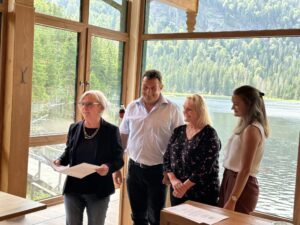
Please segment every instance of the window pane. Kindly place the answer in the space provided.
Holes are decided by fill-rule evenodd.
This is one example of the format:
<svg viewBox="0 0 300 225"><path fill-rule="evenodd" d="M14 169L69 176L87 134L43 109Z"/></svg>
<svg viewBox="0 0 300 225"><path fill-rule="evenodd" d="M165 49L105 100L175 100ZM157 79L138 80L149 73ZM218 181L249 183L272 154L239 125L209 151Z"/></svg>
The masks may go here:
<svg viewBox="0 0 300 225"><path fill-rule="evenodd" d="M183 105L184 97L173 97L180 94L199 93L206 95L214 126L221 138L223 147L221 154L236 123L231 108L230 96L235 87L246 84L253 85L265 92L267 112L270 124L271 134L267 140L265 152L258 179L260 183L260 191L259 202L256 210L292 219L293 211L296 171L297 149L300 121L300 76L299 72L300 60L300 38L286 38L252 39L243 39L196 40L150 41L145 42L145 50L144 69L156 68L163 73L164 92L180 105Z"/></svg>
<svg viewBox="0 0 300 225"><path fill-rule="evenodd" d="M43 156L45 156L53 160L60 156L64 150L65 146L63 143L59 145L53 145L38 147L33 147L29 149L28 175L27 182L27 198L34 200L40 200L49 198L57 196L62 194L63 184L64 186L64 181L66 176L53 170L53 168L49 166Z"/></svg>
<svg viewBox="0 0 300 225"><path fill-rule="evenodd" d="M199 0L198 7L194 7L198 0L180 1L171 5L164 3L169 1L146 0L146 16L145 33L174 33L187 32L187 23L193 24L193 14L196 16L195 25L190 27L194 27L194 32L225 31L230 31L234 30L238 31L253 30L266 30L279 29L300 28L300 1L298 0L279 1L269 0L257 0L253 1L243 0L239 1L233 0ZM190 9L191 13L187 17L186 9Z"/></svg>
<svg viewBox="0 0 300 225"><path fill-rule="evenodd" d="M123 42L109 40L97 37L92 37L91 51L90 72L90 79L91 89L101 90L109 100L110 104L107 111L104 115L108 121L118 124L118 113L121 102L121 96L123 59L123 50L124 46Z"/></svg>
<svg viewBox="0 0 300 225"><path fill-rule="evenodd" d="M118 31L125 32L126 30L126 20L127 4L127 0L114 0L110 1L98 0L90 0L89 25L90 24L100 27Z"/></svg>
<svg viewBox="0 0 300 225"><path fill-rule="evenodd" d="M66 133L70 123L74 122L74 109L76 72L77 50L77 33L61 30L40 26L35 26L34 47L33 72L32 95L31 122L31 136L65 133Z"/></svg>
<svg viewBox="0 0 300 225"><path fill-rule="evenodd" d="M80 17L80 0L70 0L66 1L56 0L34 0L34 5L36 12L37 12L53 16L72 20L79 21Z"/></svg>

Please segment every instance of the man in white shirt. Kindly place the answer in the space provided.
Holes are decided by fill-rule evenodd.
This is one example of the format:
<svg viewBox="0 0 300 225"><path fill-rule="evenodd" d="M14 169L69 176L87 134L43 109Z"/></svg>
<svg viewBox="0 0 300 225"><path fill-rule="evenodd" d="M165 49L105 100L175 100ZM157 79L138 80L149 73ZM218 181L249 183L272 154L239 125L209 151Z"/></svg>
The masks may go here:
<svg viewBox="0 0 300 225"><path fill-rule="evenodd" d="M166 195L166 186L162 183L163 177L163 155L173 131L176 127L183 124L183 117L177 105L162 96L161 91L163 87L161 75L159 71L155 70L149 70L144 73L142 83L142 97L134 101L127 106L125 114L120 127L120 131L123 145L127 150L129 158L127 180L127 189L132 212L132 219L135 225L159 225L160 221L160 210L164 207Z"/></svg>

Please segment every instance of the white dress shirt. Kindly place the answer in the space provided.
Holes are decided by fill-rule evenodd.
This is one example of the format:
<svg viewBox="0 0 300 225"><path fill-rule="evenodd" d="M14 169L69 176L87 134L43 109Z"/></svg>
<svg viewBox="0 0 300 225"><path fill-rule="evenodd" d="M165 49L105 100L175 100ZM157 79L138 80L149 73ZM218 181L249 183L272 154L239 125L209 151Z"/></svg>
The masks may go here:
<svg viewBox="0 0 300 225"><path fill-rule="evenodd" d="M120 126L120 133L129 135L128 138L127 150L129 158L130 158L136 162L151 166L163 163L163 156L166 150L168 142L174 129L178 126L184 124L183 116L179 108L176 104L165 98L161 95L158 101L149 113L147 111L142 100L142 97L134 101L127 106L125 114Z"/></svg>

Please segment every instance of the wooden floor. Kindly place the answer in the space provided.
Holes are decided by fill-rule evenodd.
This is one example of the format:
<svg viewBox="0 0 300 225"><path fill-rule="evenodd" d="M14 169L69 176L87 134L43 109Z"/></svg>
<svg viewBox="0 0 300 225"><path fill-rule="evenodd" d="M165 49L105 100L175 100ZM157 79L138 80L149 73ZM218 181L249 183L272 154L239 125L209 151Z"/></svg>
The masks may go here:
<svg viewBox="0 0 300 225"><path fill-rule="evenodd" d="M24 217L3 221L0 222L0 225L64 225L65 223L65 211L63 203L58 205L53 206L46 208L48 209L43 210L33 213L28 214ZM119 205L119 189L118 191L117 189L115 194L111 196L105 224L106 225L118 225ZM86 213L85 212L84 223L82 224L86 225L87 223L86 217Z"/></svg>

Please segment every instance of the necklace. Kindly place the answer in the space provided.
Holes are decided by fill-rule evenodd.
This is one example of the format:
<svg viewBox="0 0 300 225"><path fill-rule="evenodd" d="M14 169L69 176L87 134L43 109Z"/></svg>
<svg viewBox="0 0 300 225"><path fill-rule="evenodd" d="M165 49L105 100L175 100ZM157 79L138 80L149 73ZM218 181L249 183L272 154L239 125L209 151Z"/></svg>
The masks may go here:
<svg viewBox="0 0 300 225"><path fill-rule="evenodd" d="M83 126L84 138L88 140L89 140L95 137L99 130L100 126L90 135L88 134L86 130L84 124Z"/></svg>

